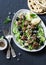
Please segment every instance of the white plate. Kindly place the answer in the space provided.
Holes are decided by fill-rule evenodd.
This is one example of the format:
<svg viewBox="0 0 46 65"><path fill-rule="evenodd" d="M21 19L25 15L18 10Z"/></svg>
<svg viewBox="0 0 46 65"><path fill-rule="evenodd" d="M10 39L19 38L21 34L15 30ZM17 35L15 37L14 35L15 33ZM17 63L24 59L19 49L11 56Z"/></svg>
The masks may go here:
<svg viewBox="0 0 46 65"><path fill-rule="evenodd" d="M21 10L17 11L13 17L11 27L11 33L13 37L13 39L16 45L23 50L30 52L36 52L41 50L45 47L46 43L46 42L45 40L44 45L39 48L40 49L34 50L36 49L31 50L24 48L18 43L20 42L17 42L15 37L12 31L13 29L13 24L17 16L21 13L29 13L31 11L27 9L19 9ZM44 30L45 38L46 36L46 29L44 24L42 20L41 23L41 24Z"/></svg>

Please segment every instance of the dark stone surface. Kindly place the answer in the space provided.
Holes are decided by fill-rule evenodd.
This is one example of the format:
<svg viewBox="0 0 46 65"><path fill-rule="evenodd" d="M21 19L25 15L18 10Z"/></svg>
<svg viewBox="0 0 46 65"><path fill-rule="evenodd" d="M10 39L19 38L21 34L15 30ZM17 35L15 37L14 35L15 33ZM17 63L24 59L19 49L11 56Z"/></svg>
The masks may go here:
<svg viewBox="0 0 46 65"><path fill-rule="evenodd" d="M15 50L18 57L16 58L12 58L8 60L6 59L5 52L4 51L0 51L0 65L21 65L19 64L24 65L46 65L46 47L42 50L40 52L34 53L29 53L22 50L15 45L13 41L12 40L12 44ZM20 9L25 9L23 8L28 9L27 2L27 0L0 0L0 30L9 29L11 24L12 23L10 23L6 25L4 24L4 20L7 15L8 17L8 13L11 12L13 13ZM46 15L41 15L43 16L39 15L46 25ZM20 56L18 56L18 54L19 52L23 54ZM18 60L17 62L17 58L20 58L19 62ZM13 16L13 15L12 14L12 16Z"/></svg>

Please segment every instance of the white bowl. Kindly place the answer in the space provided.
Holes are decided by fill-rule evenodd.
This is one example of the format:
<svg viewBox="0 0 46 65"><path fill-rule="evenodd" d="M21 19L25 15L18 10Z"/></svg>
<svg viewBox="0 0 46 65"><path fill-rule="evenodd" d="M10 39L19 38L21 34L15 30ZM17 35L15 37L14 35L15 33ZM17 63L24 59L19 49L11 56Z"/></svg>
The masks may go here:
<svg viewBox="0 0 46 65"><path fill-rule="evenodd" d="M7 41L4 39L0 39L0 42L2 42L6 45L3 47L0 46L0 50L5 50L7 47Z"/></svg>
<svg viewBox="0 0 46 65"><path fill-rule="evenodd" d="M16 45L23 50L30 52L36 52L41 50L45 47L46 43L46 42L45 40L44 45L39 48L40 49L34 50L36 49L31 50L24 48L18 43L20 42L17 42L15 37L12 31L13 27L13 24L17 16L21 13L27 13L31 11L27 9L19 9L21 10L17 11L13 17L11 25L11 33L13 37L13 39ZM41 24L44 30L45 38L46 36L46 29L44 24L42 20Z"/></svg>

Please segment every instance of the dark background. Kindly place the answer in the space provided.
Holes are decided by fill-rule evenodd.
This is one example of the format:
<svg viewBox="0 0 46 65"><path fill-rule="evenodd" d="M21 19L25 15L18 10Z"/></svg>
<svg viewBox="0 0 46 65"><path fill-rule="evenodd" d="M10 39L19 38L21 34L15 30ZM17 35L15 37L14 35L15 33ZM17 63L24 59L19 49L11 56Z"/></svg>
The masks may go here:
<svg viewBox="0 0 46 65"><path fill-rule="evenodd" d="M8 60L7 60L4 52L2 51L0 51L0 65L46 65L46 47L42 50L40 52L34 53L29 53L22 50L15 45L13 41L12 42L12 43L16 52L17 56L16 58L12 58ZM9 29L11 24L12 23L10 23L6 25L5 26L4 21L5 17L7 17L9 12L12 12L13 13L19 10L20 9L28 9L27 2L27 0L0 0L0 30ZM44 22L46 25L46 15L39 15ZM19 51L20 52L22 53L21 56L18 56ZM17 58L20 58L19 62L18 60L17 62ZM13 14L12 15L13 17Z"/></svg>

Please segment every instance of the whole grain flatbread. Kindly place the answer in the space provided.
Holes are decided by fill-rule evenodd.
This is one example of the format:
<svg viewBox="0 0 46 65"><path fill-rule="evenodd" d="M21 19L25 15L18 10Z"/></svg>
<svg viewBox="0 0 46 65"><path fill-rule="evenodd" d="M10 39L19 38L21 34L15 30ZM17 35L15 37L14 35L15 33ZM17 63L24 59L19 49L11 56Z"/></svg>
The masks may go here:
<svg viewBox="0 0 46 65"><path fill-rule="evenodd" d="M36 3L35 0L28 0L28 6L31 11L32 9L32 11L37 13L38 14L46 14L45 8L44 8L39 4Z"/></svg>
<svg viewBox="0 0 46 65"><path fill-rule="evenodd" d="M46 0L36 0L38 2L36 3L42 4L40 5L46 8Z"/></svg>

